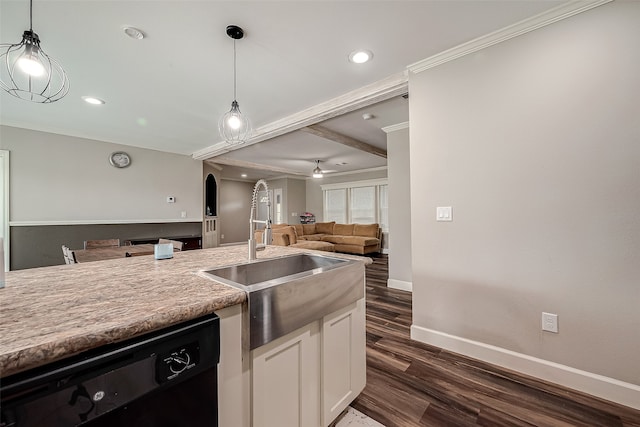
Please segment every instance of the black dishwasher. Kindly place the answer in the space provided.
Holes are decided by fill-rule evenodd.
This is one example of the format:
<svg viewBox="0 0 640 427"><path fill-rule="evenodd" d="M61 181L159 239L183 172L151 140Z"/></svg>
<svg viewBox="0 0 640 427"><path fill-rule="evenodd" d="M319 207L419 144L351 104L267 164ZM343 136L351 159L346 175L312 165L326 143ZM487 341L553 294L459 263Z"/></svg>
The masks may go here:
<svg viewBox="0 0 640 427"><path fill-rule="evenodd" d="M123 342L106 346L48 365L1 379L0 387L0 427L65 427L82 425L88 427L217 427L217 367L220 351L219 318L212 314Z"/></svg>

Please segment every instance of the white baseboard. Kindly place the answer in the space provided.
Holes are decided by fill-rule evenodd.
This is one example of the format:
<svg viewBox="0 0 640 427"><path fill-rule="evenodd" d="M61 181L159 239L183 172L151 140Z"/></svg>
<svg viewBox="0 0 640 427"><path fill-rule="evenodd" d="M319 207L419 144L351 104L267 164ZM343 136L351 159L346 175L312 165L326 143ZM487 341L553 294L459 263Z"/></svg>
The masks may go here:
<svg viewBox="0 0 640 427"><path fill-rule="evenodd" d="M388 279L387 283L387 287L389 288L407 291L412 292L412 282L403 281L394 279Z"/></svg>
<svg viewBox="0 0 640 427"><path fill-rule="evenodd" d="M573 389L577 390L636 409L640 409L640 385L633 384L541 359L498 347L441 332L418 326L411 325L411 338L418 341L458 353L513 370Z"/></svg>

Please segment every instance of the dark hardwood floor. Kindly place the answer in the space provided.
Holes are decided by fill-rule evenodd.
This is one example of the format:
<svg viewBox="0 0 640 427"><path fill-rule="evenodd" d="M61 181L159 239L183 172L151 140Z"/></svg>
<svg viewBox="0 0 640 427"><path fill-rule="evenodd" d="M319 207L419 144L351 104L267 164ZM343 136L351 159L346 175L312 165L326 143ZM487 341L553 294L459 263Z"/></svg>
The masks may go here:
<svg viewBox="0 0 640 427"><path fill-rule="evenodd" d="M378 255L367 269L367 385L364 391L352 404L354 408L389 427L418 426L621 426L640 426L640 412L581 393L438 348L410 340L411 310L411 293L387 288L388 262L386 255Z"/></svg>

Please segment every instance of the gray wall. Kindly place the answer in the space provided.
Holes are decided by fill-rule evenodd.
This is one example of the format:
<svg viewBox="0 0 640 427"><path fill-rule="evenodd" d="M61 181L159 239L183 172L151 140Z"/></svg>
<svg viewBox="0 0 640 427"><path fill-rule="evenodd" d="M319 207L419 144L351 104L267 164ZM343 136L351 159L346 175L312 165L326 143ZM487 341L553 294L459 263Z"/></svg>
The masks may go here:
<svg viewBox="0 0 640 427"><path fill-rule="evenodd" d="M412 285L411 246L412 237L411 230L410 164L409 129L407 124L407 128L392 131L387 134L388 176L389 228L388 238L389 254L389 275L388 286L406 290L410 290Z"/></svg>
<svg viewBox="0 0 640 427"><path fill-rule="evenodd" d="M123 239L150 237L164 237L201 234L193 229L193 222L202 222L202 162L193 160L190 156L179 155L80 138L4 126L0 126L0 148L11 152L10 177L11 269L50 265L61 263L61 244L75 248L82 247L83 240L116 237ZM132 159L131 166L117 170L109 164L109 154L120 149L128 152ZM166 203L166 196L175 196L176 203ZM180 215L183 211L187 213L186 219Z"/></svg>
<svg viewBox="0 0 640 427"><path fill-rule="evenodd" d="M640 142L638 77L640 73L640 2L613 2L415 75L410 74L412 246L413 258L413 321L416 326L513 351L640 386ZM559 335L541 331L541 311L559 314ZM436 206L453 206L453 222L435 222Z"/></svg>
<svg viewBox="0 0 640 427"><path fill-rule="evenodd" d="M290 224L300 223L299 215L306 211L306 181L303 179L288 178L287 195L287 222Z"/></svg>
<svg viewBox="0 0 640 427"><path fill-rule="evenodd" d="M299 214L305 211L306 195L306 184L304 179L288 178L288 177L268 181L269 188L272 189L282 188L283 193L284 223L293 224L299 223Z"/></svg>
<svg viewBox="0 0 640 427"><path fill-rule="evenodd" d="M222 179L219 194L220 205L219 210L220 232L220 244L239 243L246 243L249 237L249 222L252 192L255 183L249 182Z"/></svg>
<svg viewBox="0 0 640 427"><path fill-rule="evenodd" d="M324 178L316 179L306 179L306 210L314 214L317 222L323 221L323 195L321 185L348 182L354 182L366 180L387 178L387 168L378 170L361 172L362 173L344 174L325 174Z"/></svg>
<svg viewBox="0 0 640 427"><path fill-rule="evenodd" d="M272 192L273 197L275 198L275 193L274 195L273 190L280 189L282 190L282 196L283 218L283 222L287 223L289 219L287 216L287 208L289 199L288 194L288 178L280 178L278 179L268 180L267 183L269 188ZM271 201L273 209L275 209L275 200ZM275 224L275 214L272 218L272 220ZM275 210L272 211L275 213Z"/></svg>
<svg viewBox="0 0 640 427"><path fill-rule="evenodd" d="M123 222L148 221L202 221L202 162L186 156L86 139L28 130L0 125L0 148L11 151L10 180L10 222L96 221ZM122 169L113 168L109 163L109 154L122 149L131 155L132 162L129 167ZM166 202L166 196L175 196L176 202L171 204ZM181 217L182 210L188 213L186 218Z"/></svg>
<svg viewBox="0 0 640 427"><path fill-rule="evenodd" d="M64 260L61 248L63 244L73 249L82 249L85 240L119 238L123 244L125 240L166 238L196 236L201 236L201 222L180 222L178 223L128 224L105 224L33 226L11 227L11 269L16 270L30 268L64 264Z"/></svg>

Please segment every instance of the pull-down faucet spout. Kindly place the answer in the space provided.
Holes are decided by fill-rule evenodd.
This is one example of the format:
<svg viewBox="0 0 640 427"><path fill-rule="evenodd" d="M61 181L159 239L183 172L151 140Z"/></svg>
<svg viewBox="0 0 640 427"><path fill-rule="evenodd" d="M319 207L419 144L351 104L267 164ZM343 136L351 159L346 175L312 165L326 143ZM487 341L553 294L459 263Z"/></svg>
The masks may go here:
<svg viewBox="0 0 640 427"><path fill-rule="evenodd" d="M250 229L250 234L248 242L248 257L249 261L253 261L257 259L256 252L258 248L254 237L255 231L255 224L265 224L265 228L263 232L263 243L260 247L261 250L267 245L271 244L272 240L271 227L271 202L269 196L269 192L267 184L264 179L260 179L255 185L253 191L249 223ZM260 186L264 187L267 199L267 220L260 220L254 219L257 215L257 200L259 188Z"/></svg>

